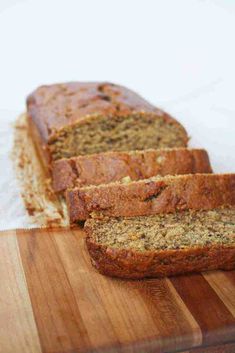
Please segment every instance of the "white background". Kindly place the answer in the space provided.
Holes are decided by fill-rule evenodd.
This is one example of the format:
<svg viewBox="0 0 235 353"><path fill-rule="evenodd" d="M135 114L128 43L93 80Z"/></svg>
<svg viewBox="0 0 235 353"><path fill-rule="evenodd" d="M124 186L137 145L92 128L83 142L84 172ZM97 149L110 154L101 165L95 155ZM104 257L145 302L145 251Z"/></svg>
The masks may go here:
<svg viewBox="0 0 235 353"><path fill-rule="evenodd" d="M11 168L7 153L11 146L10 132L10 124L25 107L25 97L40 84L74 80L99 80L111 81L125 85L135 90L152 102L166 110L184 124L191 137L190 146L207 148L210 155L213 167L216 172L235 172L235 0L38 0L0 0L0 177L0 228L22 226L26 224L23 214L23 209L17 193L11 194L10 189L15 185L11 177ZM19 219L12 223L9 216L14 211ZM2 197L7 192L8 198Z"/></svg>

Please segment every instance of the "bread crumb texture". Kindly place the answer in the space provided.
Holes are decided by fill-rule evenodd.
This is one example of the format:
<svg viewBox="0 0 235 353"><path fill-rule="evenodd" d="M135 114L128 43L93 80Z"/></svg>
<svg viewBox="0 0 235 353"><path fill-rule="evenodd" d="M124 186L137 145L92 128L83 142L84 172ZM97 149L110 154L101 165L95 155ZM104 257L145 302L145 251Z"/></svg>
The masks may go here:
<svg viewBox="0 0 235 353"><path fill-rule="evenodd" d="M136 250L141 252L151 250L180 249L185 249L195 247L202 247L212 245L235 245L235 208L220 208L215 210L205 211L185 211L168 214L162 214L146 217L118 218L99 220L88 220L86 224L92 227L92 236L97 243L100 243L110 248L119 248Z"/></svg>
<svg viewBox="0 0 235 353"><path fill-rule="evenodd" d="M164 118L155 114L147 113L134 113L130 116L117 116L109 117L100 115L92 116L85 121L76 123L72 125L65 127L56 133L49 141L49 147L53 160L81 155L87 155L111 150L115 151L138 150L142 150L148 148L181 147L185 146L185 133L181 126L171 122L166 122Z"/></svg>

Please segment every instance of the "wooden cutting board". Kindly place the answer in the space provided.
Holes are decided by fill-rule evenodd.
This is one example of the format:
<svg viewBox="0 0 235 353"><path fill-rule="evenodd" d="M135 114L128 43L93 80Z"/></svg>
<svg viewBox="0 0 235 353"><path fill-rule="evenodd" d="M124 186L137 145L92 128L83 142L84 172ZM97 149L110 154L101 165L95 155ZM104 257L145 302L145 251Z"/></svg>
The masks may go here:
<svg viewBox="0 0 235 353"><path fill-rule="evenodd" d="M14 230L0 233L0 353L48 353L103 352L107 353L126 352L156 353L163 352L205 353L210 352L235 352L235 272L214 272L195 275L180 276L169 279L153 279L137 281L116 280L99 275L92 267L84 243L84 235L82 230L57 230L37 229L35 230Z"/></svg>

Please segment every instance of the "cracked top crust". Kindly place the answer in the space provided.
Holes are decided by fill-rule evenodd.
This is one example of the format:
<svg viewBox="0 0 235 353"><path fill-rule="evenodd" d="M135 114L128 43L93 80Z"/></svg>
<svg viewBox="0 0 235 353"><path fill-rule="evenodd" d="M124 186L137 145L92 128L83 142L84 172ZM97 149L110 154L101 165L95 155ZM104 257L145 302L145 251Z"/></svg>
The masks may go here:
<svg viewBox="0 0 235 353"><path fill-rule="evenodd" d="M44 142L46 142L53 136L55 132L84 118L90 115L98 114L102 114L106 116L124 116L136 112L145 112L154 113L175 123L178 123L167 114L152 105L134 92L124 87L110 83L86 82L72 82L68 83L48 85L44 85L35 90L27 99L27 108L28 114L32 119L37 127Z"/></svg>

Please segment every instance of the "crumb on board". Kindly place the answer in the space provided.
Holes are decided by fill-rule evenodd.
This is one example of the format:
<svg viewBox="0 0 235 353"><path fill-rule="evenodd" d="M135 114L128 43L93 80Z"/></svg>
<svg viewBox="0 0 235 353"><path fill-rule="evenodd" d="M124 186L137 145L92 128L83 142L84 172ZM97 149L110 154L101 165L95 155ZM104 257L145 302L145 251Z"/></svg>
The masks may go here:
<svg viewBox="0 0 235 353"><path fill-rule="evenodd" d="M46 176L41 164L33 142L28 130L26 113L19 116L14 125L14 141L12 153L11 155L16 175L20 185L21 195L28 214L30 223L39 227L68 226L68 220L65 202L55 194L51 186L50 179Z"/></svg>

